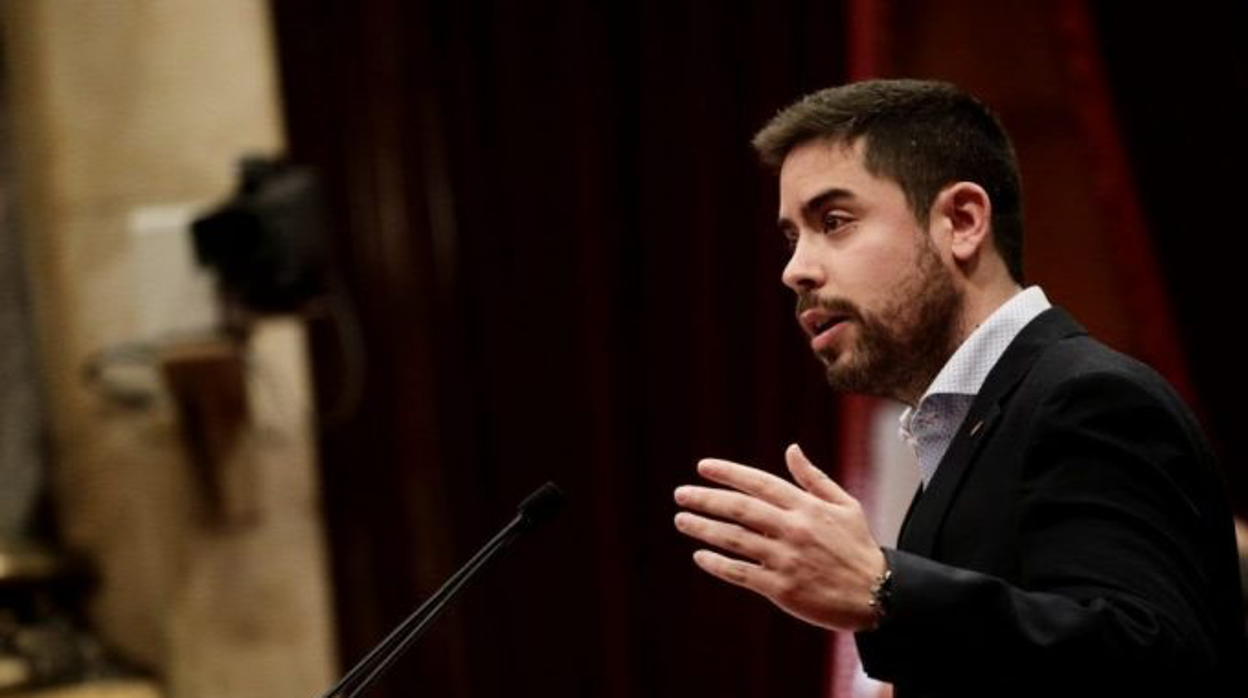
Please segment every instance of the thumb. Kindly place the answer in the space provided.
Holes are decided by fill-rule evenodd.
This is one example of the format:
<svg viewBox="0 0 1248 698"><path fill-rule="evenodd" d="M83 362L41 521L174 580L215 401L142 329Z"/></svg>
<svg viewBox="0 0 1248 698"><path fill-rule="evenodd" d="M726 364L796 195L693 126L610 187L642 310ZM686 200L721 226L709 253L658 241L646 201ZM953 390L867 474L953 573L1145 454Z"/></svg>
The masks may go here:
<svg viewBox="0 0 1248 698"><path fill-rule="evenodd" d="M785 450L785 459L788 469L798 484L805 490L825 501L838 504L846 503L854 501L852 497L834 481L810 462L798 445L794 443Z"/></svg>

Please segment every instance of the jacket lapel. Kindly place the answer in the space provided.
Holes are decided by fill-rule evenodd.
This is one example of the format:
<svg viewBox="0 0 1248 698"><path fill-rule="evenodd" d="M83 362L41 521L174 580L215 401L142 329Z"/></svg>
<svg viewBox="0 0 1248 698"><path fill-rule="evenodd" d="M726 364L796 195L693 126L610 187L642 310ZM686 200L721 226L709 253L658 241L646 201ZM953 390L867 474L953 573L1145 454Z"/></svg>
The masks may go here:
<svg viewBox="0 0 1248 698"><path fill-rule="evenodd" d="M961 483L983 445L990 437L1010 395L1044 350L1059 339L1086 333L1085 329L1061 308L1051 307L1032 320L1015 338L991 370L929 484L913 502L899 537L898 549L930 557L946 513Z"/></svg>

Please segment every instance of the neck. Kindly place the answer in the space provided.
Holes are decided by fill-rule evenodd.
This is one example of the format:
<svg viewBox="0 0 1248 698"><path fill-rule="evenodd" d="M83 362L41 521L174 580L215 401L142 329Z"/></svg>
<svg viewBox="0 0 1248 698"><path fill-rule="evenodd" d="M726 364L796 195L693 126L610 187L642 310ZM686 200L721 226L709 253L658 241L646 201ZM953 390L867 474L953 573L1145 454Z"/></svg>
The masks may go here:
<svg viewBox="0 0 1248 698"><path fill-rule="evenodd" d="M1023 290L1021 286L1010 279L1008 282L984 288L970 287L964 297L965 301L956 336L954 351L981 325L1004 304Z"/></svg>
<svg viewBox="0 0 1248 698"><path fill-rule="evenodd" d="M926 369L918 372L906 386L898 390L892 397L912 407L916 407L923 394L939 372L957 350L979 326L983 324L993 313L1022 290L1021 286L1011 280L1009 282L985 287L968 287L963 297L963 304L961 312L955 322L956 328L950 339L947 351L944 356L928 365Z"/></svg>

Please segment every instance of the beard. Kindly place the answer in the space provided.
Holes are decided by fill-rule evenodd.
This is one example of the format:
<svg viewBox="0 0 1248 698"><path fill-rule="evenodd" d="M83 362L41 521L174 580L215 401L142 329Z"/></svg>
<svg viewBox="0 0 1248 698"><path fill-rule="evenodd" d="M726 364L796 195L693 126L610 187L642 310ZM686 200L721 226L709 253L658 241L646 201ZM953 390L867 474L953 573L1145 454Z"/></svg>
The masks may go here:
<svg viewBox="0 0 1248 698"><path fill-rule="evenodd" d="M827 382L835 391L896 399L904 401L917 400L955 351L964 299L930 242L923 238L920 243L919 258L913 273L897 285L882 308L870 313L845 298L821 299L811 293L798 298L798 314L809 308L820 307L846 317L858 327L853 343L840 352L830 349L817 353L825 365Z"/></svg>

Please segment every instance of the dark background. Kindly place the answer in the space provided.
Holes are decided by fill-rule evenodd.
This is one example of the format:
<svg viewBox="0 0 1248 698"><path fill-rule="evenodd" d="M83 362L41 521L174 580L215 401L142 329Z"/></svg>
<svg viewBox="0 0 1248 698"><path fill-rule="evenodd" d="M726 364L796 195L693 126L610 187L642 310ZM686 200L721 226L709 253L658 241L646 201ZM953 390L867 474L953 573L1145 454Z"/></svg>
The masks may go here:
<svg viewBox="0 0 1248 698"><path fill-rule="evenodd" d="M997 106L1018 141L1028 192L1030 276L1110 342L1158 363L1191 397L1218 443L1236 504L1247 503L1243 445L1233 405L1244 393L1231 339L1243 293L1236 285L1248 114L1244 12L1232 3L1149 9L1138 3L945 2L683 1L582 2L273 0L291 157L321 170L333 215L335 264L358 321L365 372L343 357L341 318L314 327L313 347L320 404L339 405L358 388L358 410L321 425L321 459L344 665L353 662L511 517L513 504L550 478L571 495L561 519L525 540L470 590L386 681L377 695L580 696L816 695L826 687L825 635L699 572L688 559L693 547L672 530L671 489L692 479L697 457L719 455L782 471L781 448L794 440L835 473L837 407L791 318L792 301L778 281L785 250L774 228L774 181L755 164L748 138L771 114L800 95L862 72L850 64L850 16L877 16L879 72L953 79ZM1119 151L1129 166L1107 185L1086 162ZM1152 262L1123 275L1114 243L1125 237ZM1104 81L1081 84L1069 77L1090 61ZM1086 117L1087 89L1097 90L1109 107ZM1126 206L1143 222L1124 231L1112 215ZM1070 44L1071 24L1085 27L1092 51ZM1140 277L1164 300L1140 308ZM1141 332L1153 320L1177 329L1159 338ZM1085 125L1113 121L1109 138Z"/></svg>

